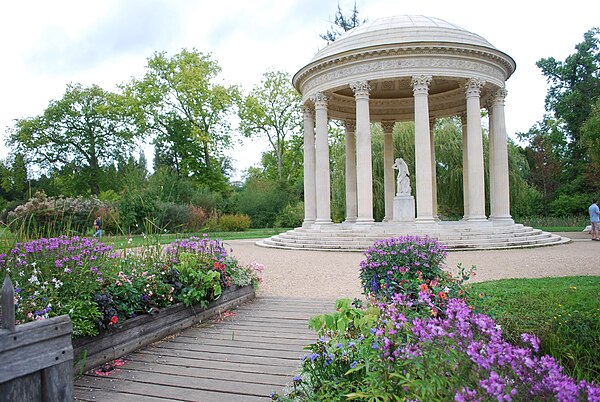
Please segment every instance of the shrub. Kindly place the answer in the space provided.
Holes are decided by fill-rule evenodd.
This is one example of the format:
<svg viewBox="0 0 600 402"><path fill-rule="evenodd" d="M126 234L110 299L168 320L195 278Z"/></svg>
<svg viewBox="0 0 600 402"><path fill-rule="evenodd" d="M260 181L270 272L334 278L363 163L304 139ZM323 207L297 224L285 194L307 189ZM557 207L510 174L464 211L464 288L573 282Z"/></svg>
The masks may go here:
<svg viewBox="0 0 600 402"><path fill-rule="evenodd" d="M249 228L251 223L251 220L249 216L241 214L225 214L220 216L218 220L220 229L226 232L236 232L243 231Z"/></svg>
<svg viewBox="0 0 600 402"><path fill-rule="evenodd" d="M206 223L208 219L209 215L202 207L198 207L190 205L190 214L186 223L185 224L186 229L190 231L197 231L201 229Z"/></svg>
<svg viewBox="0 0 600 402"><path fill-rule="evenodd" d="M63 233L75 233L84 234L91 230L91 225L95 214L103 214L105 230L112 230L115 226L117 213L110 203L100 201L96 198L83 198L47 197L42 193L37 193L28 202L17 207L6 216L12 231L31 237L50 237L57 236Z"/></svg>
<svg viewBox="0 0 600 402"><path fill-rule="evenodd" d="M121 226L121 230L125 233L140 233L144 230L146 218L153 221L157 214L155 202L151 200L147 200L140 194L126 193L121 199L118 206Z"/></svg>
<svg viewBox="0 0 600 402"><path fill-rule="evenodd" d="M582 215L586 213L593 197L586 194L561 194L554 200L550 202L548 214L557 217L573 215Z"/></svg>
<svg viewBox="0 0 600 402"><path fill-rule="evenodd" d="M157 219L156 223L160 228L165 229L170 232L182 231L186 229L192 213L191 208L185 205L180 205L170 202L169 203L161 202L157 204Z"/></svg>
<svg viewBox="0 0 600 402"><path fill-rule="evenodd" d="M293 227L301 227L304 219L304 203L300 201L294 204L289 204L278 213L274 223L278 227L288 228Z"/></svg>

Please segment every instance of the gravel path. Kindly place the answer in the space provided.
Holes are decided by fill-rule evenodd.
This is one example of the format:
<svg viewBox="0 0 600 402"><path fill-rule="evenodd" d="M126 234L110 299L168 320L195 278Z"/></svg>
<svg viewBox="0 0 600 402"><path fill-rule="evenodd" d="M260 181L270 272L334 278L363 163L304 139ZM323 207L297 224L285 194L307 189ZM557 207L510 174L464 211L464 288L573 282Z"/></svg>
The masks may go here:
<svg viewBox="0 0 600 402"><path fill-rule="evenodd" d="M264 278L258 292L258 296L279 296L317 298L361 297L361 289L358 274L359 263L363 258L362 253L354 252L299 251L265 248L254 245L255 240L231 240L224 242L233 249L233 255L246 264L254 260L265 265ZM571 238L572 242L563 245L526 249L450 252L446 260L447 265L451 270L459 263L466 267L477 266L475 281L481 281L505 278L531 278L551 276L600 275L600 242L591 241L589 235L582 233L559 233L563 236Z"/></svg>

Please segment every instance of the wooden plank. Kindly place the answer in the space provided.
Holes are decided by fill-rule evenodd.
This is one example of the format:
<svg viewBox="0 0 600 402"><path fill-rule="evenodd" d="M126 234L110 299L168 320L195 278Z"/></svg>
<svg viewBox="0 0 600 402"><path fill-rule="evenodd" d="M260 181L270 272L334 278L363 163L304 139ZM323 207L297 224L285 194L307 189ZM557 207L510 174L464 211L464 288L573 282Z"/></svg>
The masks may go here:
<svg viewBox="0 0 600 402"><path fill-rule="evenodd" d="M235 345L205 345L192 343L176 342L163 343L163 348L167 348L175 350L211 353L217 353L227 355L254 356L259 356L267 358L286 359L297 359L302 357L301 352L297 350L293 351L287 350L258 349L256 348L240 348Z"/></svg>
<svg viewBox="0 0 600 402"><path fill-rule="evenodd" d="M36 372L10 380L11 381L0 383L0 399L4 402L42 401L41 375L39 371Z"/></svg>
<svg viewBox="0 0 600 402"><path fill-rule="evenodd" d="M48 339L66 336L71 336L72 330L72 326L71 321L68 315L62 315L62 316L50 318L51 319L30 322L18 325L14 332L6 330L0 330L0 353L40 342Z"/></svg>
<svg viewBox="0 0 600 402"><path fill-rule="evenodd" d="M246 322L244 323L223 323L217 327L205 327L204 330L221 331L236 331L259 332L263 334L276 334L295 335L303 337L315 337L315 333L307 329L297 329L284 327L280 327L261 324L257 325L250 322Z"/></svg>
<svg viewBox="0 0 600 402"><path fill-rule="evenodd" d="M151 352L163 356L186 357L193 359L197 359L211 361L216 361L236 363L244 363L271 366L286 367L292 369L296 368L299 365L300 359L285 359L265 358L258 356L245 356L227 355L215 353L201 353L190 351L188 352L165 348L153 348L144 350L146 353Z"/></svg>
<svg viewBox="0 0 600 402"><path fill-rule="evenodd" d="M292 343L288 342L283 344L275 344L271 342L263 342L239 340L222 339L192 338L181 335L171 341L169 341L174 343L179 342L195 343L204 345L227 346L242 348L255 349L287 350L303 350L306 345L305 341L300 341Z"/></svg>
<svg viewBox="0 0 600 402"><path fill-rule="evenodd" d="M188 377L177 375L160 373L147 371L143 373L135 370L120 370L111 372L110 378L114 380L120 379L145 384L150 384L161 385L169 387L175 387L187 390L191 389L236 394L258 396L269 396L271 392L280 387L269 384L252 383L240 381L197 377Z"/></svg>
<svg viewBox="0 0 600 402"><path fill-rule="evenodd" d="M255 338L257 339L261 337L270 338L295 339L300 339L305 340L309 342L314 341L315 337L307 334L281 333L261 331L256 331L246 330L242 328L236 329L212 329L198 329L202 331L198 333L215 334L221 334L228 335L231 339L235 339L237 335L251 335L255 334Z"/></svg>
<svg viewBox="0 0 600 402"><path fill-rule="evenodd" d="M154 397L145 395L125 393L124 391L118 392L108 391L103 389L93 388L88 388L76 386L74 392L75 400L79 401L96 402L104 401L117 402L173 402L182 401L182 399L169 399L162 397Z"/></svg>
<svg viewBox="0 0 600 402"><path fill-rule="evenodd" d="M21 376L64 362L73 360L73 355L70 335L64 335L60 337L41 340L34 344L27 344L17 349L13 348L0 353L0 360L3 366L0 372L0 383L2 383Z"/></svg>
<svg viewBox="0 0 600 402"><path fill-rule="evenodd" d="M41 385L43 398L42 399L43 402L63 401L73 401L73 378L72 359L64 362L47 368L41 371Z"/></svg>
<svg viewBox="0 0 600 402"><path fill-rule="evenodd" d="M13 332L15 331L15 314L14 291L14 287L12 282L7 272L5 276L0 297L1 301L1 317L2 319L1 324L1 328Z"/></svg>
<svg viewBox="0 0 600 402"><path fill-rule="evenodd" d="M93 377L85 376L79 380L79 387L80 391L83 387L94 388L98 388L115 392L124 392L132 396L130 400L135 401L138 395L143 395L158 398L162 398L189 401L216 402L232 401L249 402L270 400L268 397L253 396L236 393L226 393L197 389L184 386L172 387L174 386L163 386L152 383L143 383L135 381L117 380L105 377Z"/></svg>
<svg viewBox="0 0 600 402"><path fill-rule="evenodd" d="M246 334L234 332L231 331L227 333L216 331L212 333L201 333L198 335L201 339L214 340L230 340L248 342L254 342L257 338L251 334L247 333ZM261 337L261 341L268 342L274 344L286 345L287 344L294 344L307 345L311 343L316 339L300 339L278 338L269 337L271 338Z"/></svg>
<svg viewBox="0 0 600 402"><path fill-rule="evenodd" d="M135 378L142 378L146 372L182 376L180 377L200 378L231 381L242 383L247 383L266 384L275 387L281 387L291 382L291 377L282 375L277 375L258 373L249 373L227 370L220 370L213 368L192 367L183 365L169 365L165 364L159 365L150 365L144 362L132 361L128 361L123 368L131 372L137 372Z"/></svg>
<svg viewBox="0 0 600 402"><path fill-rule="evenodd" d="M170 356L163 354L159 354L154 351L143 350L132 356L138 362L148 362L148 364L160 365L175 365L179 366L203 368L218 370L227 370L242 373L251 373L284 376L289 378L297 371L298 365L292 368L283 366L269 366L258 364L229 362L227 361L218 361L198 359L184 356Z"/></svg>

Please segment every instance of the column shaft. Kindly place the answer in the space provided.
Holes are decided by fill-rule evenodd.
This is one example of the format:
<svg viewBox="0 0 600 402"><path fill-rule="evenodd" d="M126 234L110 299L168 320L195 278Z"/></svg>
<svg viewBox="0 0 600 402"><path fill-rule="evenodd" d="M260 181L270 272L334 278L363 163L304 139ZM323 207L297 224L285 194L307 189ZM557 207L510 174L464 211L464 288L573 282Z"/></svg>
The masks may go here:
<svg viewBox="0 0 600 402"><path fill-rule="evenodd" d="M468 169L468 149L467 140L468 136L467 129L467 120L466 113L462 113L460 119L461 117L462 141L462 154L463 158L462 161L463 183L463 196L464 212L463 219L468 221L469 213L469 192Z"/></svg>
<svg viewBox="0 0 600 402"><path fill-rule="evenodd" d="M494 172L494 193L491 199L491 218L495 221L504 221L508 223L514 223L510 214L510 201L509 178L507 138L504 107L504 100L508 92L503 89L499 89L496 93L492 106L493 114L493 125L494 129L493 148L494 157L492 169Z"/></svg>
<svg viewBox="0 0 600 402"><path fill-rule="evenodd" d="M358 213L357 224L368 224L373 222L372 166L371 145L370 119L369 106L369 95L370 87L366 81L354 83L350 85L354 92L356 103L356 131L357 153L357 195Z"/></svg>
<svg viewBox="0 0 600 402"><path fill-rule="evenodd" d="M432 176L431 145L429 127L428 89L432 78L431 76L412 76L412 83L414 98L415 149L416 198L417 210L416 223L434 223L433 215Z"/></svg>
<svg viewBox="0 0 600 402"><path fill-rule="evenodd" d="M470 213L467 221L485 221L485 183L484 170L483 145L481 119L480 92L484 82L478 79L471 79L467 82L466 91L467 115L467 140L468 156L469 204Z"/></svg>
<svg viewBox="0 0 600 402"><path fill-rule="evenodd" d="M345 171L346 201L346 217L345 221L349 223L354 223L357 219L357 182L356 159L356 143L355 134L356 126L355 121L347 120L344 122L346 134L345 141L346 148Z"/></svg>
<svg viewBox="0 0 600 402"><path fill-rule="evenodd" d="M331 224L330 201L330 176L329 155L328 132L327 98L323 93L318 93L313 96L313 101L315 105L316 135L316 170L315 174L316 184L316 224Z"/></svg>
<svg viewBox="0 0 600 402"><path fill-rule="evenodd" d="M314 118L312 110L306 107L303 107L304 125L304 199L305 217L303 226L313 224L316 219L316 199L315 154L315 141Z"/></svg>
<svg viewBox="0 0 600 402"><path fill-rule="evenodd" d="M434 128L435 124L435 118L431 118L429 127L430 133L430 139L432 171L432 210L434 219L439 220L438 213L437 185L437 166L435 152Z"/></svg>
<svg viewBox="0 0 600 402"><path fill-rule="evenodd" d="M394 164L393 135L393 128L396 122L392 121L381 122L384 134L384 162L383 166L384 170L384 190L385 212L384 222L393 221L393 204L396 191L395 186L395 181L393 165Z"/></svg>

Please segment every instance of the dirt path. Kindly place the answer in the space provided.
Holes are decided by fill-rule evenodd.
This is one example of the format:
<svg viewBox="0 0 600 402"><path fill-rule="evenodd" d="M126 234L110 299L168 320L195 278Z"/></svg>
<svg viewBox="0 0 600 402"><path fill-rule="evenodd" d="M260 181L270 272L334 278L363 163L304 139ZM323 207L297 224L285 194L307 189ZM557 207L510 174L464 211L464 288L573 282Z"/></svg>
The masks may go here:
<svg viewBox="0 0 600 402"><path fill-rule="evenodd" d="M334 298L341 297L360 297L361 291L358 270L359 264L363 257L362 253L350 252L296 251L257 247L254 240L233 240L224 242L233 249L233 254L243 262L257 261L265 265L264 279L258 295L265 296L312 297ZM532 278L549 276L600 275L600 242L591 241L589 235L581 233L561 233L562 236L572 238L572 242L563 245L525 249L481 251L450 252L446 260L447 264L450 269L460 263L468 267L475 264L477 274L474 280L479 281L506 278Z"/></svg>

